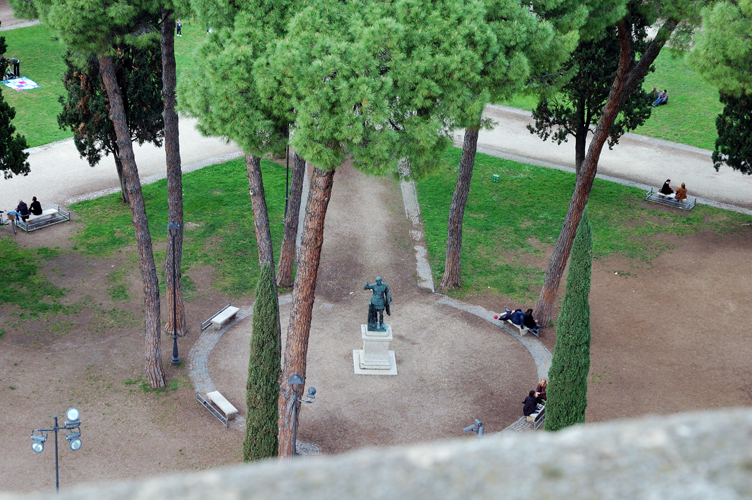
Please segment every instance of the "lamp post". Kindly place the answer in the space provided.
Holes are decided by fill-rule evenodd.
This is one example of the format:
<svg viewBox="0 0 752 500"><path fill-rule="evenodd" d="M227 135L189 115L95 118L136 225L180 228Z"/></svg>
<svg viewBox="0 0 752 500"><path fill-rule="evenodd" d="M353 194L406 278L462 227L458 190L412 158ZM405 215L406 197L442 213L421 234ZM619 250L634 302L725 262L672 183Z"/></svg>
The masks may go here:
<svg viewBox="0 0 752 500"><path fill-rule="evenodd" d="M55 462L56 484L56 491L59 491L58 431L63 430L74 432L66 432L65 436L69 443L69 446L72 451L78 451L82 446L80 426L81 424L79 411L74 407L67 409L66 416L66 420L63 426L58 426L58 416L54 414L54 424L53 428L45 429L33 429L31 436L32 441L31 448L34 453L41 453L44 449L44 444L47 439L47 432L55 432Z"/></svg>
<svg viewBox="0 0 752 500"><path fill-rule="evenodd" d="M180 365L180 359L178 354L177 335L177 312L176 305L177 301L176 284L176 238L180 230L180 225L173 220L168 224L167 228L172 240L172 284L173 306L173 350L171 362L172 365Z"/></svg>
<svg viewBox="0 0 752 500"><path fill-rule="evenodd" d="M299 403L314 403L316 391L315 387L310 387L306 396L309 399L299 399L298 392L304 381L297 371L288 380L289 384L292 386L294 394L294 411L293 434L293 458L297 452L297 442L296 438L298 421Z"/></svg>
<svg viewBox="0 0 752 500"><path fill-rule="evenodd" d="M466 432L473 432L478 434L478 438L482 437L484 433L484 427L482 422L478 419L474 419L474 424L464 428L463 431Z"/></svg>

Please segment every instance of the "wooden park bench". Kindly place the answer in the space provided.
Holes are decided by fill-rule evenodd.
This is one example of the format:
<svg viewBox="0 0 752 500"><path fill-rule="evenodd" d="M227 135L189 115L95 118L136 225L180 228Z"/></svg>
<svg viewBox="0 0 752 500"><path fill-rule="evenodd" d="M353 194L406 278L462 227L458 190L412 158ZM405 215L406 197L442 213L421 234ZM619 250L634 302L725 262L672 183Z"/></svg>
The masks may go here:
<svg viewBox="0 0 752 500"><path fill-rule="evenodd" d="M655 191L651 187L651 190L645 194L645 200L651 202L683 210L688 211L695 207L697 199L696 197L692 202L689 198L685 200L676 200L674 197L674 193L668 195Z"/></svg>
<svg viewBox="0 0 752 500"><path fill-rule="evenodd" d="M219 391L213 391L206 394L206 398L202 396L199 392L196 392L196 397L198 402L207 409L210 413L227 427L229 426L229 421L235 417L238 411Z"/></svg>
<svg viewBox="0 0 752 500"><path fill-rule="evenodd" d="M17 217L15 223L17 227L28 233L29 232L49 226L70 220L70 212L64 210L59 205L49 204L42 207L43 212L39 215L30 214L25 222L22 217Z"/></svg>
<svg viewBox="0 0 752 500"><path fill-rule="evenodd" d="M232 306L231 307L231 303L229 303L219 311L212 316L201 324L201 329L202 331L206 329L211 325L213 325L220 328L231 319L239 312L239 308Z"/></svg>

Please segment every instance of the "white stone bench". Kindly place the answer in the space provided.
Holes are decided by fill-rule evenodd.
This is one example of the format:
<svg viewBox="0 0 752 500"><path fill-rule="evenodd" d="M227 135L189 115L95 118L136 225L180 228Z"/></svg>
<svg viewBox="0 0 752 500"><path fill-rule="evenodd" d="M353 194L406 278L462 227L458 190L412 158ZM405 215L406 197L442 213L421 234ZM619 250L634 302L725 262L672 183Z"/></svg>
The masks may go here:
<svg viewBox="0 0 752 500"><path fill-rule="evenodd" d="M225 416L228 420L234 418L238 411L219 391L213 391L208 393L207 394L207 398L223 412Z"/></svg>
<svg viewBox="0 0 752 500"><path fill-rule="evenodd" d="M50 209L43 210L42 214L38 215L31 214L28 218L29 221L49 219L57 216L59 212L56 208L48 208Z"/></svg>
<svg viewBox="0 0 752 500"><path fill-rule="evenodd" d="M523 325L518 325L512 322L512 321L508 319L506 320L499 320L518 329L520 333L520 336L523 336L527 334L527 333L531 333L537 337L539 336L539 333L536 333L536 331L532 329L530 329Z"/></svg>
<svg viewBox="0 0 752 500"><path fill-rule="evenodd" d="M236 315L239 310L239 308L233 306L229 306L223 311L215 317L211 319L212 324L217 327L220 327Z"/></svg>

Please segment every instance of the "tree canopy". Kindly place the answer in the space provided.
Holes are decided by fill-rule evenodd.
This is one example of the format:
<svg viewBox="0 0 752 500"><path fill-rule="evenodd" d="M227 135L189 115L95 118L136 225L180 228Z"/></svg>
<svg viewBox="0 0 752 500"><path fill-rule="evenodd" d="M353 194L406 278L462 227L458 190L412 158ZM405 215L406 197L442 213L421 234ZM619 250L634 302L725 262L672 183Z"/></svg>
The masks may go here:
<svg viewBox="0 0 752 500"><path fill-rule="evenodd" d="M597 124L610 92L618 67L620 44L614 26L591 38L582 40L561 69L562 79L565 83L553 96L542 98L533 112L534 126L528 124L528 129L545 141L550 138L560 144L567 141L569 135L575 138L575 162L578 169L585 156L586 138L592 127ZM650 117L652 100L648 93L642 90L642 80L637 89L627 98L619 115L608 133L608 144L611 149L623 134L643 124ZM632 25L632 34L635 51L643 53L649 43L646 39L648 26L639 15L634 15Z"/></svg>
<svg viewBox="0 0 752 500"><path fill-rule="evenodd" d="M690 56L694 64L704 77L719 88L721 102L725 107L716 120L716 126L718 134L713 155L713 163L717 171L723 163L744 174L752 174L752 149L748 139L752 131L752 1L723 1L707 7L703 13L703 28L697 35L695 47Z"/></svg>
<svg viewBox="0 0 752 500"><path fill-rule="evenodd" d="M58 122L61 128L68 128L73 132L75 145L82 157L86 158L90 166L96 165L103 155L113 154L119 163L119 153L114 126L109 116L109 102L99 69L98 57L93 54L81 61L69 50L64 57L67 69L62 81L68 95L58 98L64 108L58 116ZM114 63L118 82L122 91L131 138L139 143L150 142L159 147L164 134L163 107L161 88L162 67L158 42L154 40L141 49L122 44L117 47Z"/></svg>

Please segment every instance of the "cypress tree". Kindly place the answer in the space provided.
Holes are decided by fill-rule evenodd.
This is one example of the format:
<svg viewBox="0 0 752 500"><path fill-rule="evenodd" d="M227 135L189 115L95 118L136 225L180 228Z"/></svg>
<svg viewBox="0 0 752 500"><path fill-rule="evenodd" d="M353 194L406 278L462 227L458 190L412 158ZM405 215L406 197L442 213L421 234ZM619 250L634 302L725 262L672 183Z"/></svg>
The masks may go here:
<svg viewBox="0 0 752 500"><path fill-rule="evenodd" d="M593 238L586 207L573 244L565 294L557 328L557 338L549 374L550 378L547 393L545 430L555 431L585 421L585 411L587 404L587 380L590 364L590 314L589 297L591 282L592 252Z"/></svg>
<svg viewBox="0 0 752 500"><path fill-rule="evenodd" d="M243 461L250 461L277 456L278 452L278 415L277 410L279 394L279 379L281 371L281 348L280 333L278 329L278 303L275 290L274 276L269 262L264 262L261 266L259 279L257 285L253 316L253 321L247 384L247 411L246 434L243 445Z"/></svg>

